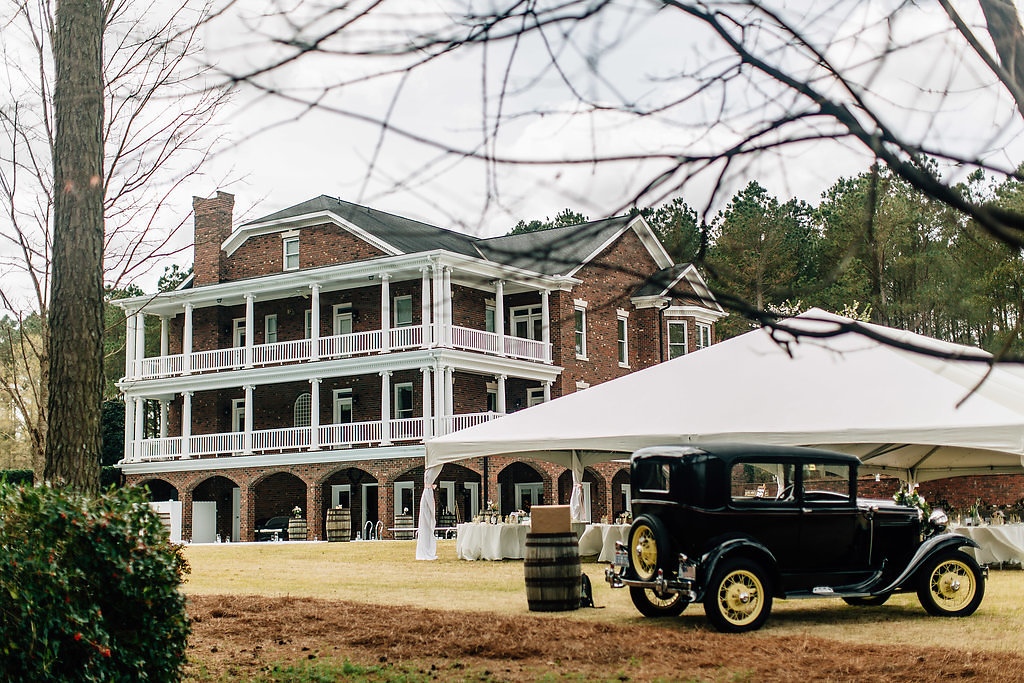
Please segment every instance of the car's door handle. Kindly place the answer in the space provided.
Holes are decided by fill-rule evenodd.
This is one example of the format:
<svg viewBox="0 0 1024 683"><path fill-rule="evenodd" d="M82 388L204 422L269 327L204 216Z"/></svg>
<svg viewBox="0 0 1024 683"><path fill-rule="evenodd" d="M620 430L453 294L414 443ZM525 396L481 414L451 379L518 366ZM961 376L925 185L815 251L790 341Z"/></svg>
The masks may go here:
<svg viewBox="0 0 1024 683"><path fill-rule="evenodd" d="M811 508L803 507L801 509L802 513L808 514L812 512L813 511Z"/></svg>

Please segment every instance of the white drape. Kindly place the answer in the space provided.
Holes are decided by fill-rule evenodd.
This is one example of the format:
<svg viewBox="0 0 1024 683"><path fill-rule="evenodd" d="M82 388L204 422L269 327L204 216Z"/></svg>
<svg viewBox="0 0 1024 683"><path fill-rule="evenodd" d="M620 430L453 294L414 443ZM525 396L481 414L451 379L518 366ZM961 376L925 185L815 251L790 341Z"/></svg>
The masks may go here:
<svg viewBox="0 0 1024 683"><path fill-rule="evenodd" d="M442 465L426 468L424 474L424 487L421 497L418 522L418 533L416 553L416 560L437 560L436 541L434 533L436 524L436 506L434 492L436 482L440 474Z"/></svg>
<svg viewBox="0 0 1024 683"><path fill-rule="evenodd" d="M570 506L570 515L572 520L577 522L582 520L583 516L582 484L583 466L577 452L573 449L571 462L572 480L572 489L569 502Z"/></svg>

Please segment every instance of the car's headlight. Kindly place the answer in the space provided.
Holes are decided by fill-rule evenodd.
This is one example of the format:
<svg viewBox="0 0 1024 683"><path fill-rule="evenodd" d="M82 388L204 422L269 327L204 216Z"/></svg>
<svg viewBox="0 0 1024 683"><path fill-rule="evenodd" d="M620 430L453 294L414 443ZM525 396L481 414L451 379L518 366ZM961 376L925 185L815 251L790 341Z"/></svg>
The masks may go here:
<svg viewBox="0 0 1024 683"><path fill-rule="evenodd" d="M936 508L931 513L928 519L928 524L938 531L945 530L949 522L948 517L944 510Z"/></svg>

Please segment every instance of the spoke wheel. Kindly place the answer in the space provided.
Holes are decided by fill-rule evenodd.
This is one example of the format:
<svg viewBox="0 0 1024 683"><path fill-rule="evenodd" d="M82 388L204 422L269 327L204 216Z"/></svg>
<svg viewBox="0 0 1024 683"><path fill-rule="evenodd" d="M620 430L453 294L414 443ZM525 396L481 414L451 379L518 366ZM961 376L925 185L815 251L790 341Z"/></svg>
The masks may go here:
<svg viewBox="0 0 1024 683"><path fill-rule="evenodd" d="M726 562L721 568L716 570L712 580L707 589L704 602L705 611L709 619L718 630L725 632L743 632L755 630L761 627L770 613L772 602L769 583L762 568L752 561L740 559Z"/></svg>
<svg viewBox="0 0 1024 683"><path fill-rule="evenodd" d="M940 554L925 564L919 579L918 596L922 605L929 614L936 616L964 617L974 613L980 604L984 594L984 581L980 568L974 560L964 552L958 550Z"/></svg>
<svg viewBox="0 0 1024 683"><path fill-rule="evenodd" d="M663 568L671 554L663 526L657 519L644 515L635 520L630 531L629 540L629 558L631 567L637 578L644 581L655 579L659 568Z"/></svg>
<svg viewBox="0 0 1024 683"><path fill-rule="evenodd" d="M630 596L634 605L646 617L661 617L676 616L682 613L689 603L684 598L682 593L662 594L654 589L630 586Z"/></svg>

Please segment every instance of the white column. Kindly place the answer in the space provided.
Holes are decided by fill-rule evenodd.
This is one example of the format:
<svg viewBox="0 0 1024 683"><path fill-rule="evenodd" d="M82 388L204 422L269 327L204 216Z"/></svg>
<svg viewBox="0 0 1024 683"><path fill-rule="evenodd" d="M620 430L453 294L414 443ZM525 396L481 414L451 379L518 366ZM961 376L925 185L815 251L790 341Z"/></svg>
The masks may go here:
<svg viewBox="0 0 1024 683"><path fill-rule="evenodd" d="M187 302L184 307L184 317L182 342L183 364L183 374L187 375L191 373L191 361L193 328L193 305Z"/></svg>
<svg viewBox="0 0 1024 683"><path fill-rule="evenodd" d="M320 327L320 301L319 297L321 285L317 284L312 284L311 289L311 361L318 361L320 356L319 351Z"/></svg>
<svg viewBox="0 0 1024 683"><path fill-rule="evenodd" d="M550 326L550 317L549 294L548 290L541 290L542 312L542 341L544 345L544 359L546 363L551 363Z"/></svg>
<svg viewBox="0 0 1024 683"><path fill-rule="evenodd" d="M450 365L445 368L445 380L444 384L445 392L445 415L450 416L454 415L453 404L453 369Z"/></svg>
<svg viewBox="0 0 1024 683"><path fill-rule="evenodd" d="M126 331L125 354L125 378L131 379L135 377L135 366L136 328L136 316L133 314L126 314Z"/></svg>
<svg viewBox="0 0 1024 683"><path fill-rule="evenodd" d="M447 433L447 422L444 418L444 393L443 384L444 374L443 369L435 362L435 366L433 370L433 383L434 389L433 396L434 420L436 427L434 431L435 435L440 436Z"/></svg>
<svg viewBox="0 0 1024 683"><path fill-rule="evenodd" d="M506 400L506 383L507 375L499 375L497 378L497 384L496 411L499 413L507 413Z"/></svg>
<svg viewBox="0 0 1024 683"><path fill-rule="evenodd" d="M390 350L390 294L389 285L390 275L384 273L381 277L381 321L382 351L386 352Z"/></svg>
<svg viewBox="0 0 1024 683"><path fill-rule="evenodd" d="M160 322L161 326L160 331L160 356L165 357L169 354L169 318L165 315L160 315Z"/></svg>
<svg viewBox="0 0 1024 683"><path fill-rule="evenodd" d="M310 443L310 450L316 451L320 449L319 429L320 423L320 378L310 378L311 392L311 407L310 426L311 430Z"/></svg>
<svg viewBox="0 0 1024 683"><path fill-rule="evenodd" d="M145 357L145 314L140 311L136 314L136 333L135 338L136 344L135 348L136 376L141 376L142 362Z"/></svg>
<svg viewBox="0 0 1024 683"><path fill-rule="evenodd" d="M445 345L450 347L451 343L451 326L453 322L452 301L451 267L446 266L443 271L444 281L444 288L442 305L444 313Z"/></svg>
<svg viewBox="0 0 1024 683"><path fill-rule="evenodd" d="M244 363L245 367L250 368L253 366L253 349L254 327L254 295L250 293L245 293L244 296L246 302L245 315L245 347L244 351L245 357Z"/></svg>
<svg viewBox="0 0 1024 683"><path fill-rule="evenodd" d="M432 421L432 405L431 376L430 367L421 367L422 377L422 400L423 432L424 440L431 438L433 436Z"/></svg>
<svg viewBox="0 0 1024 683"><path fill-rule="evenodd" d="M421 277L421 321L423 328L423 347L428 348L431 344L433 339L431 321L431 297L430 286L431 278L429 272L429 266L420 267Z"/></svg>
<svg viewBox="0 0 1024 683"><path fill-rule="evenodd" d="M159 403L160 407L159 430L159 436L162 440L167 437L168 407L168 401L165 399L160 399Z"/></svg>
<svg viewBox="0 0 1024 683"><path fill-rule="evenodd" d="M181 417L182 421L181 431L182 439L181 454L183 459L187 459L191 457L190 441L191 433L191 400L194 392L182 392L182 413Z"/></svg>
<svg viewBox="0 0 1024 683"><path fill-rule="evenodd" d="M253 426L252 422L253 408L253 395L254 385L245 385L244 408L243 454L252 454L252 438Z"/></svg>
<svg viewBox="0 0 1024 683"><path fill-rule="evenodd" d="M505 356L505 335L504 331L505 327L504 320L504 283L501 279L495 282L495 293L496 297L495 306L495 330L498 335L498 351L500 355Z"/></svg>
<svg viewBox="0 0 1024 683"><path fill-rule="evenodd" d="M543 390L544 388L543 394L544 402L549 402L551 399L551 382L546 380L543 384Z"/></svg>
<svg viewBox="0 0 1024 683"><path fill-rule="evenodd" d="M435 263L433 267L432 281L432 301L434 330L433 339L436 346L443 346L445 337L442 295L443 285L443 272L442 267Z"/></svg>
<svg viewBox="0 0 1024 683"><path fill-rule="evenodd" d="M381 446L391 445L390 432L390 411L391 413L390 383L391 371L380 371L381 381Z"/></svg>
<svg viewBox="0 0 1024 683"><path fill-rule="evenodd" d="M137 458L134 440L135 414L135 400L126 395L124 399L125 403L124 440L125 447L124 450L124 457L126 461L132 461ZM134 316L129 316L129 319L133 320Z"/></svg>
<svg viewBox="0 0 1024 683"><path fill-rule="evenodd" d="M135 397L134 427L133 432L133 441L136 447L136 457L141 454L141 443L144 433L144 428L145 406L143 397Z"/></svg>

